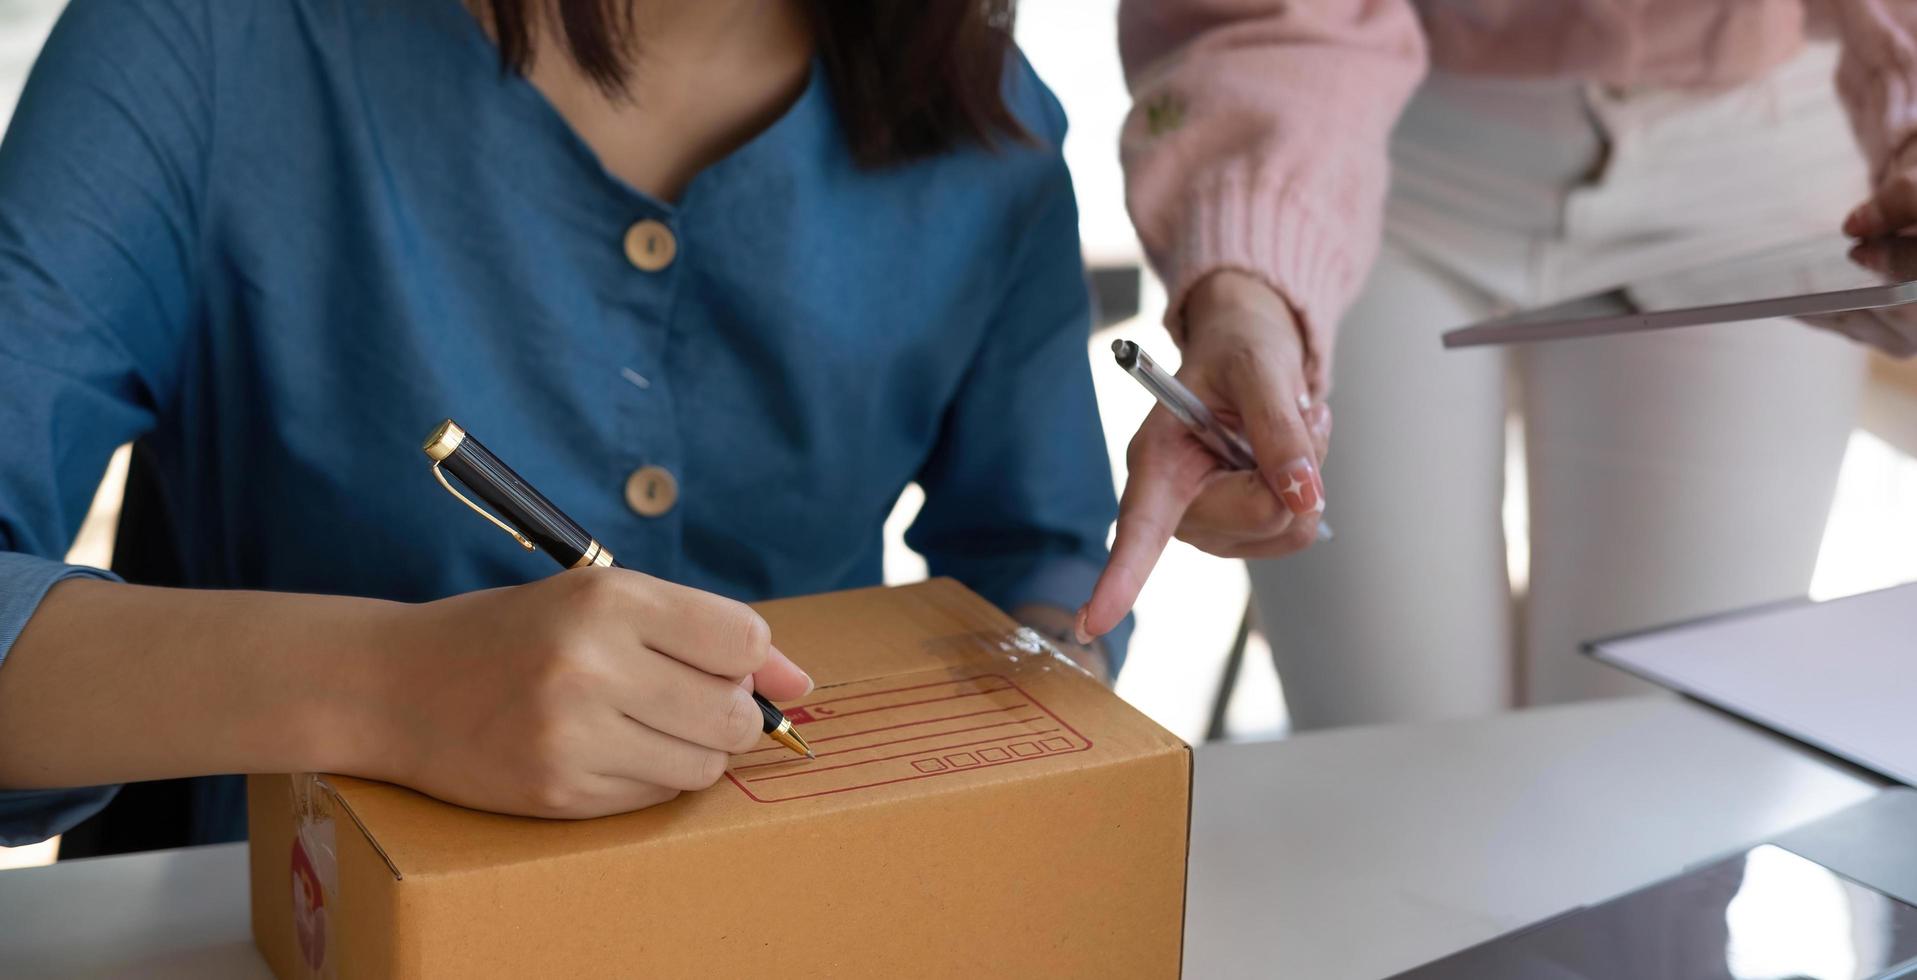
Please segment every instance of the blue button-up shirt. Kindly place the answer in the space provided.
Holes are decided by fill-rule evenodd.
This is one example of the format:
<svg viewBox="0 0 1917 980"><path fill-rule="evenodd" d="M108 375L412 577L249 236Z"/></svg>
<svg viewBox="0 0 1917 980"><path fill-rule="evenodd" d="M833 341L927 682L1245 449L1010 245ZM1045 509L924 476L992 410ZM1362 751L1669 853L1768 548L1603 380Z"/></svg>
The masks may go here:
<svg viewBox="0 0 1917 980"><path fill-rule="evenodd" d="M907 538L937 574L955 576L1000 605L1077 606L1089 596L1116 508L1087 359L1088 312L1059 106L1020 60L1007 72L1008 99L1033 138L873 171L853 164L820 70L782 119L697 177L677 204L650 198L611 176L534 87L500 70L496 51L458 0L273 0L74 0L39 60L0 153L0 659L53 582L86 571L61 563L111 450L138 437L150 447L189 586L339 593L415 601L534 579L554 570L455 503L430 477L419 443L441 417L455 417L637 570L748 601L880 583L883 523L906 485L918 481L927 499ZM57 833L103 804L107 790L0 794L0 843ZM666 513L646 517L625 502L624 484L642 466L669 470L680 494ZM677 255L651 272L626 254L627 231L645 219L666 225Z"/></svg>

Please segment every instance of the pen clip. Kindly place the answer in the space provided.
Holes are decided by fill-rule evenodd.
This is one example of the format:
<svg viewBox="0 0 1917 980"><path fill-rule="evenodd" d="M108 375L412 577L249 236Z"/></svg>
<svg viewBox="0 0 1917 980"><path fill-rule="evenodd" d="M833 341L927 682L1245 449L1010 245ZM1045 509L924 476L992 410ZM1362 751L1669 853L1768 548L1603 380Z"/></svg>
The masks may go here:
<svg viewBox="0 0 1917 980"><path fill-rule="evenodd" d="M431 468L435 477L444 488L461 502L491 523L514 538L525 550L532 551L536 550L535 544L523 534L479 506L462 494L447 480L439 462L435 461Z"/></svg>

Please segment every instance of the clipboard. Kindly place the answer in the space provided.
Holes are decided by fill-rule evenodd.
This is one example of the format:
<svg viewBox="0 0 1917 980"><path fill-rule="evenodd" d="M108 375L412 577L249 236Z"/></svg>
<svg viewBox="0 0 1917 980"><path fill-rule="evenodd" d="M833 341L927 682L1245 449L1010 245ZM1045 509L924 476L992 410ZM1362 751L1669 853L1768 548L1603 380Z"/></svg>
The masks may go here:
<svg viewBox="0 0 1917 980"><path fill-rule="evenodd" d="M1494 318L1445 332L1442 345L1447 348L1526 343L1671 329L1690 326L1883 309L1917 303L1917 238L1888 238L1861 242L1833 236L1760 251L1737 259L1642 279L1606 292Z"/></svg>
<svg viewBox="0 0 1917 980"><path fill-rule="evenodd" d="M1797 600L1591 642L1583 651L1596 659L1897 782L1917 786L1917 735L1910 720L1917 715L1917 583L1821 602Z"/></svg>

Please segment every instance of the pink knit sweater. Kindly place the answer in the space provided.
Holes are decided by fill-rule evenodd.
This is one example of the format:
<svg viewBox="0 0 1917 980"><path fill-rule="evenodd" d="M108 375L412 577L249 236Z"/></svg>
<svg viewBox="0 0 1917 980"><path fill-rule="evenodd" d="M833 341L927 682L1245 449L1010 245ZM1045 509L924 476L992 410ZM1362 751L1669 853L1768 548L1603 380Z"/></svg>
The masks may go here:
<svg viewBox="0 0 1917 980"><path fill-rule="evenodd" d="M1148 254L1169 287L1172 330L1189 288L1209 272L1229 268L1260 275L1281 292L1303 319L1312 387L1325 390L1333 331L1376 254L1387 174L1386 141L1401 109L1427 68L1482 75L1578 77L1621 86L1723 86L1755 78L1796 53L1808 32L1833 32L1844 42L1837 85L1875 175L1917 168L1917 0L1320 0L1121 0L1120 47L1136 101L1122 139L1130 210Z"/></svg>

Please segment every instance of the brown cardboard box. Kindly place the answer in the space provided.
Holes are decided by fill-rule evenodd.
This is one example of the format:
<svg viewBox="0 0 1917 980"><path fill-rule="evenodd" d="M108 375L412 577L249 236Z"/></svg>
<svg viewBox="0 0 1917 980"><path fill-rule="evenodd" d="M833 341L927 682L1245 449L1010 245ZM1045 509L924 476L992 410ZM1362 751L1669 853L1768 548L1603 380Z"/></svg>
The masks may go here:
<svg viewBox="0 0 1917 980"><path fill-rule="evenodd" d="M787 711L820 753L817 761L795 760L774 746L738 756L719 785L649 810L589 821L547 821L466 810L396 786L337 776L255 777L249 785L253 928L257 943L280 978L309 977L1165 977L1180 971L1190 780L1189 748L1086 676L1017 635L1010 619L959 585L943 581L764 603L777 643L811 672L819 688Z"/></svg>

